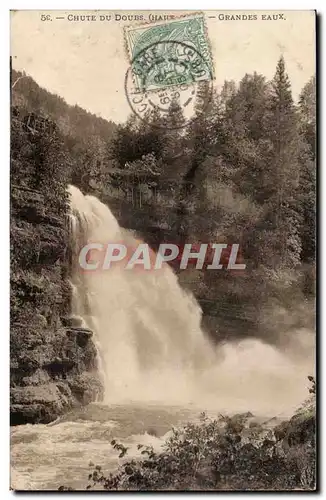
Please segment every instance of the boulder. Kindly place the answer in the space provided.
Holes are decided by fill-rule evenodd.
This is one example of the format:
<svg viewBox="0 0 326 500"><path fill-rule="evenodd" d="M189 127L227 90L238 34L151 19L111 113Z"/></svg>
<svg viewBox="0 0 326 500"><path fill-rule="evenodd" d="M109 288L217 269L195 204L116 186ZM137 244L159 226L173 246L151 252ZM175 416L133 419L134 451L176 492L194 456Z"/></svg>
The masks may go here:
<svg viewBox="0 0 326 500"><path fill-rule="evenodd" d="M14 425L25 423L49 423L71 407L71 403L66 396L63 395L54 383L50 383L43 385L36 386L16 387L11 389L11 423Z"/></svg>
<svg viewBox="0 0 326 500"><path fill-rule="evenodd" d="M63 326L66 327L81 327L82 325L82 318L79 316L70 316L68 317L63 317L61 318Z"/></svg>
<svg viewBox="0 0 326 500"><path fill-rule="evenodd" d="M55 331L43 336L44 342L37 342L38 338L36 334L31 342L22 343L16 357L12 358L11 421L12 425L28 423L49 423L73 407L89 403L100 398L103 392L97 369L97 352L92 339L93 334L91 330L77 326L61 327ZM30 333L26 338L33 337Z"/></svg>
<svg viewBox="0 0 326 500"><path fill-rule="evenodd" d="M71 409L78 406L88 404L102 397L103 393L102 385L96 373L88 373L86 372L66 380L59 380L56 384L52 381L46 384L20 387L13 387L11 390L11 425L17 425L29 423L50 423Z"/></svg>
<svg viewBox="0 0 326 500"><path fill-rule="evenodd" d="M101 399L103 395L103 387L98 377L95 373L84 372L73 380L69 381L69 386L73 395L78 402L83 405L86 405L94 401Z"/></svg>
<svg viewBox="0 0 326 500"><path fill-rule="evenodd" d="M67 329L66 334L68 338L73 339L75 340L78 346L82 347L86 347L87 344L90 338L92 337L93 333L90 329L79 327L72 327L69 329Z"/></svg>

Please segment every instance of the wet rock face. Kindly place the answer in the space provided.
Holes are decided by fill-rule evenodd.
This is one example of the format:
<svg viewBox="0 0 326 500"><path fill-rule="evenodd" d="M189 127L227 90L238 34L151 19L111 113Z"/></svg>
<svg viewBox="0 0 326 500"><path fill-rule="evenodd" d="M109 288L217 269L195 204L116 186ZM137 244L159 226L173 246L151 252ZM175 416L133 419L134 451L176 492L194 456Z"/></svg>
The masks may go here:
<svg viewBox="0 0 326 500"><path fill-rule="evenodd" d="M11 409L11 418L12 424L35 423L40 422L47 423L57 416L63 413L64 409L69 409L70 406L68 397L62 394L55 383L49 383L43 385L20 387L14 387L11 391L12 404Z"/></svg>
<svg viewBox="0 0 326 500"><path fill-rule="evenodd" d="M46 194L27 187L20 186L12 188L11 205L11 346L10 362L11 366L11 424L16 425L28 423L49 423L75 406L87 404L102 397L102 388L97 368L97 352L92 338L93 332L81 326L81 318L71 317L71 288L69 282L69 239L66 216L47 201ZM22 163L21 168L27 168Z"/></svg>
<svg viewBox="0 0 326 500"><path fill-rule="evenodd" d="M48 423L72 408L79 405L87 404L101 397L102 393L102 388L97 369L97 354L92 339L92 333L89 329L74 327L66 328L62 327L50 338L48 342L33 349L29 354L23 352L17 366L11 368L14 385L11 389L11 425L17 425L27 423Z"/></svg>
<svg viewBox="0 0 326 500"><path fill-rule="evenodd" d="M88 343L88 342L92 335L92 331L86 328L76 327L71 327L71 328L67 330L66 334L71 341L75 341L80 347L86 347Z"/></svg>

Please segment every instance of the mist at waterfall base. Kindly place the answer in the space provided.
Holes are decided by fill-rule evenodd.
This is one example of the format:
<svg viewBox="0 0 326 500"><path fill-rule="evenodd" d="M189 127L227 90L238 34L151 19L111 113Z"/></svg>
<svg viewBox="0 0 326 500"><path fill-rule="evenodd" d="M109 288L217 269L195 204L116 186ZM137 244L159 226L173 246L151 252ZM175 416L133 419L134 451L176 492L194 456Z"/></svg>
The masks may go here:
<svg viewBox="0 0 326 500"><path fill-rule="evenodd" d="M105 390L104 402L110 404L130 401L163 404L191 405L202 410L215 408L221 411L251 411L256 414L291 413L307 394L306 376L313 371L313 333L306 330L297 330L287 334L287 344L282 351L257 339L250 339L213 346L201 328L201 310L194 297L180 288L176 275L168 265L157 271L140 272L136 268L127 270L115 265L111 269L86 272L78 266L78 253L84 244L90 241L105 244L118 242L130 246L138 243L131 232L121 228L109 208L93 196L84 196L76 187L69 187L73 217L73 236L76 253L73 275L73 313L82 318L85 324L94 331L98 351L99 365Z"/></svg>
<svg viewBox="0 0 326 500"><path fill-rule="evenodd" d="M215 418L221 413L252 412L259 421L270 426L291 415L307 396L307 375L314 373L314 337L312 332L283 325L286 340L281 350L252 338L216 346L212 345L201 329L201 310L194 297L180 288L177 277L168 265L157 272L139 272L116 266L106 271L84 272L78 264L78 252L87 241L109 243L122 242L131 247L138 243L131 232L120 227L108 207L92 196L84 196L76 187L70 187L72 214L72 234L74 251L72 280L73 294L73 314L80 318L80 324L93 330L98 353L98 367L105 389L104 400L72 411L50 424L27 424L11 428L11 488L27 490L53 490L62 485L84 490L88 483L89 461L102 466L104 472L115 471L120 462L118 455L109 444L113 438L128 447L128 457L141 457L137 444L152 445L155 450L160 450L172 428L197 419L202 411Z"/></svg>

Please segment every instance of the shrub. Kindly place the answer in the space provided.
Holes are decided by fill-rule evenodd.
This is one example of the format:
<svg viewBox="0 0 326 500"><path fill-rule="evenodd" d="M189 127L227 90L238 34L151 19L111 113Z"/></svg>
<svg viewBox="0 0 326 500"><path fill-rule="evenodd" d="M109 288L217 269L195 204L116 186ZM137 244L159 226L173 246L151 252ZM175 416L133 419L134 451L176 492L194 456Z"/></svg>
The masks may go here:
<svg viewBox="0 0 326 500"><path fill-rule="evenodd" d="M315 402L309 397L309 412L305 413L302 408L288 421L283 422L273 429L265 427L254 420L252 413L238 414L231 417L221 415L216 419L210 419L202 412L198 423L188 423L181 429L173 428L161 451L157 452L150 446L137 445L142 457L138 459L127 459L128 449L122 444L113 439L111 445L119 454L119 458L125 460L115 473L105 474L101 466L90 463L91 471L88 477L89 482L87 489L152 491L175 490L205 491L210 490L234 491L271 490L311 490L315 488L315 442L314 438ZM308 377L312 385L312 395L315 390L315 378ZM70 489L62 486L60 491Z"/></svg>

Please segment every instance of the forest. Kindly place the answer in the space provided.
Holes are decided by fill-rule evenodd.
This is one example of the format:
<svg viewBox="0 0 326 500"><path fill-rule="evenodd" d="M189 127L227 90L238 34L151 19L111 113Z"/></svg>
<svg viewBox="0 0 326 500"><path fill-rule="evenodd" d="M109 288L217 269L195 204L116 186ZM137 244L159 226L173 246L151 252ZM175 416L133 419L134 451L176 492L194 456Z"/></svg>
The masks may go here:
<svg viewBox="0 0 326 500"><path fill-rule="evenodd" d="M166 128L164 120L154 111L144 122L131 113L125 123L116 124L94 115L78 106L70 106L60 97L40 88L34 80L23 72L11 70L11 374L13 423L48 423L77 402L84 404L93 401L101 391L99 381L86 375L94 366L95 349L88 341L89 331L73 331L89 347L77 350L69 342L65 354L53 347L59 330L64 335L70 308L69 271L69 236L67 228L69 205L67 186L73 184L86 194L93 194L109 206L121 226L130 229L156 249L160 243L238 243L246 266L245 272L203 271L192 268L177 273L181 286L192 291L203 310L203 330L214 343L252 337L280 347L289 342L295 329L315 330L316 198L316 81L313 75L303 88L296 103L293 98L284 57L275 62L275 75L270 81L259 73L245 74L240 82L226 81L221 88L215 88L206 111L182 129ZM197 426L190 424L168 441L166 451L158 456L148 448L140 465L130 461L120 475L104 477L98 468L89 476L94 484L101 483L104 489L124 489L130 482L139 489L162 489L162 481L175 476L178 484L168 484L173 489L183 489L191 476L192 489L241 488L253 481L253 489L269 489L272 483L282 489L312 488L314 484L314 449L315 403L309 400L308 413L304 410L254 448L242 439L247 420L224 420L225 432L221 431L221 422L205 420ZM45 390L41 399L34 388L60 380L61 387L50 402ZM33 409L25 407L26 386L37 403ZM217 467L216 450L212 444L215 438L226 473ZM292 460L306 464L293 474ZM275 450L284 445L287 451L280 459ZM207 455L203 465L196 462L201 452ZM275 467L280 471L278 484L275 478ZM293 456L292 437L295 443L297 455ZM260 468L262 459L267 469ZM207 432L213 437L207 441Z"/></svg>
<svg viewBox="0 0 326 500"><path fill-rule="evenodd" d="M134 230L155 249L162 242L177 243L238 243L247 271L241 275L228 272L204 272L188 269L179 275L180 284L193 291L203 310L205 330L217 341L250 335L262 337L269 342L278 343L285 329L279 328L279 321L291 328L295 326L314 328L315 263L316 139L315 76L311 77L302 90L297 104L293 99L284 60L282 56L276 66L274 78L270 81L260 74L246 74L240 82L226 81L220 90L215 89L206 112L182 129L166 129L162 118L154 112L144 122L131 113L126 123L116 125L89 113L77 106L68 106L63 99L40 88L29 76L12 71L13 141L19 141L16 132L21 124L27 122L29 131L46 125L47 134L42 134L41 141L30 133L30 147L47 148L50 140L51 146L43 167L40 162L33 162L34 172L27 168L22 169L13 161L11 173L12 183L46 191L46 195L56 197L56 189L61 190L60 200L64 199L63 189L70 183L108 204L122 226ZM25 142L20 154L32 155ZM49 182L53 189L51 194L45 189ZM55 134L51 133L50 121L55 128ZM274 315L273 324L267 319Z"/></svg>

